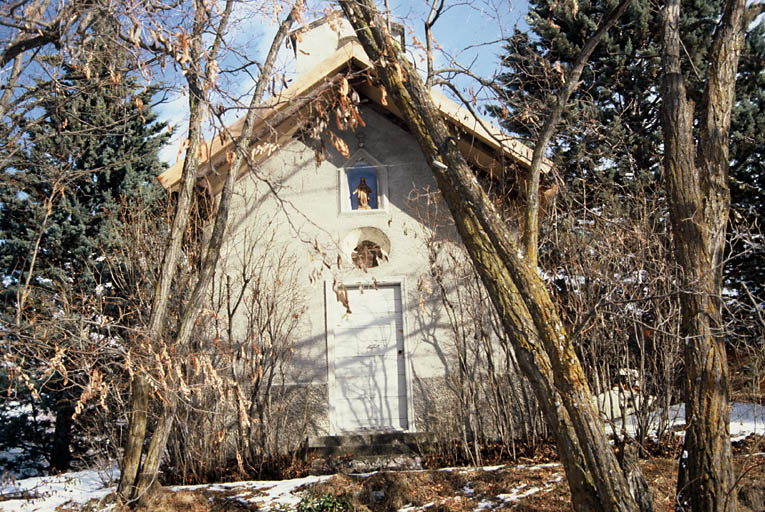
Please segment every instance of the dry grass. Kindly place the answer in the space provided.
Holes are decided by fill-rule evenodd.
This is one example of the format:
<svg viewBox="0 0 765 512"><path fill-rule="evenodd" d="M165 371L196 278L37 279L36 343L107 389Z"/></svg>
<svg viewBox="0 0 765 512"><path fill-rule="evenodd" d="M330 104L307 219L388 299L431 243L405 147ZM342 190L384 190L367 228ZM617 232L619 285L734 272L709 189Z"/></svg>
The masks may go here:
<svg viewBox="0 0 765 512"><path fill-rule="evenodd" d="M379 472L366 476L337 474L326 480L300 490L307 497L329 494L341 498L355 510L362 512L393 512L410 507L413 512L427 506L427 512L471 512L480 507L484 510L505 510L567 512L571 511L570 496L562 467L558 464L543 464L532 466L510 466L495 470L458 469L403 472ZM257 498L264 494L264 489L242 488L201 488L176 491L159 489L144 506L134 509L141 512L160 511L194 512L257 511L263 503ZM674 502L677 461L671 458L654 458L641 461L641 466L652 493L656 512L670 512L674 510ZM758 486L765 493L765 456L761 455L737 456L737 472L741 477L738 486ZM748 512L752 509L742 505L738 509Z"/></svg>
<svg viewBox="0 0 765 512"><path fill-rule="evenodd" d="M496 510L512 509L526 511L571 511L570 496L562 467L556 464L539 466L511 467L494 471L469 470L409 472L405 473L389 472L377 473L367 477L339 475L312 487L309 492L314 495L328 493L347 498L357 510L377 512L393 512L407 506L420 507L430 504L428 512L452 511L457 512L475 511L479 505ZM676 459L656 458L640 462L652 493L656 512L670 512L674 510L674 501L677 464ZM738 485L750 485L765 481L765 456L737 457L738 473L744 475Z"/></svg>

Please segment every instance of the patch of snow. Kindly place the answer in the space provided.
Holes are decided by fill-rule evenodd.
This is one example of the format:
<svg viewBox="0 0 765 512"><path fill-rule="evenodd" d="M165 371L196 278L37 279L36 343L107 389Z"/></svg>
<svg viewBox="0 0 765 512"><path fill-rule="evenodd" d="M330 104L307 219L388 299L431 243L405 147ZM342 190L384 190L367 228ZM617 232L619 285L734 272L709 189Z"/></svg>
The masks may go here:
<svg viewBox="0 0 765 512"><path fill-rule="evenodd" d="M515 488L510 490L510 493L502 494L497 495L497 498L505 502L516 501L520 499L536 493L543 489L539 487L530 487L526 484L522 484Z"/></svg>
<svg viewBox="0 0 765 512"><path fill-rule="evenodd" d="M753 403L736 402L731 405L730 416L730 430L731 440L735 442L745 438L752 433L760 435L765 435L765 406ZM685 423L685 411L684 404L677 404L670 407L669 416L672 425L681 425ZM634 435L637 428L637 418L634 416L628 416L627 421L627 428L629 435ZM651 424L654 429L660 416L657 411L652 417Z"/></svg>
<svg viewBox="0 0 765 512"><path fill-rule="evenodd" d="M474 471L494 471L508 467L505 465L494 465L492 466L478 466L470 467L472 466L451 467L441 468L436 471L443 471L450 472L455 471L459 472ZM427 470L413 470L410 472L423 472Z"/></svg>
<svg viewBox="0 0 765 512"><path fill-rule="evenodd" d="M527 484L521 484L506 493L499 494L493 499L484 499L480 501L475 509L475 512L480 512L497 508L505 504L517 501L521 499L539 492L548 491L557 483L563 479L563 475L559 474L555 474L551 480L547 481L543 487L531 486ZM550 463L531 466L517 466L518 468L533 469L537 469L554 466L561 466L557 463Z"/></svg>
<svg viewBox="0 0 765 512"><path fill-rule="evenodd" d="M0 502L0 512L53 512L56 508L66 504L83 504L92 499L101 499L116 489L107 485L117 480L118 472L116 467L107 473L92 470L68 473L56 476L28 478L23 480L3 482L0 488L0 497L24 496L24 499L13 499ZM170 491L205 489L212 491L241 490L242 494L234 497L244 502L257 505L261 510L267 511L279 506L295 507L303 497L295 490L302 486L326 480L331 476L310 476L305 478L280 481L253 481L169 487ZM257 496L252 496L251 490L259 491Z"/></svg>
<svg viewBox="0 0 765 512"><path fill-rule="evenodd" d="M244 490L259 490L259 496L252 497L246 492L238 497L244 501L257 505L262 510L267 511L272 509L278 505L294 507L301 501L302 496L295 492L298 487L323 481L331 477L331 474L321 476L310 476L303 478L279 481L251 481L196 485L190 486L175 486L167 489L174 491L204 489L212 491L225 491L231 489Z"/></svg>
<svg viewBox="0 0 765 512"><path fill-rule="evenodd" d="M765 406L751 403L733 403L730 414L730 432L732 441L742 439L753 433L765 435Z"/></svg>
<svg viewBox="0 0 765 512"><path fill-rule="evenodd" d="M114 487L105 486L116 480L117 470L113 468L105 472L90 470L75 472L54 476L28 478L23 480L4 482L0 485L0 497L21 496L29 496L25 499L12 499L0 502L0 510L7 512L53 512L56 508L66 504L83 504L92 499L100 499L114 491Z"/></svg>
<svg viewBox="0 0 765 512"><path fill-rule="evenodd" d="M480 512L486 510L490 510L496 507L498 505L495 502L487 499L485 499L480 502L474 510L477 512ZM401 512L403 511L398 511Z"/></svg>
<svg viewBox="0 0 765 512"><path fill-rule="evenodd" d="M508 466L504 465L495 465L493 466L484 466L477 469L479 469L483 471L496 471L504 468Z"/></svg>
<svg viewBox="0 0 765 512"><path fill-rule="evenodd" d="M560 463L556 462L551 463L546 463L534 465L518 465L513 467L521 469L530 469L534 470L546 468L558 467L562 467Z"/></svg>
<svg viewBox="0 0 765 512"><path fill-rule="evenodd" d="M378 471L371 471L373 472L361 473L351 473L352 476L363 478L367 478L372 476L378 473Z"/></svg>
<svg viewBox="0 0 765 512"><path fill-rule="evenodd" d="M418 507L410 504L408 504L397 511L398 512L419 512L427 509L434 506L435 502L430 502L426 504Z"/></svg>

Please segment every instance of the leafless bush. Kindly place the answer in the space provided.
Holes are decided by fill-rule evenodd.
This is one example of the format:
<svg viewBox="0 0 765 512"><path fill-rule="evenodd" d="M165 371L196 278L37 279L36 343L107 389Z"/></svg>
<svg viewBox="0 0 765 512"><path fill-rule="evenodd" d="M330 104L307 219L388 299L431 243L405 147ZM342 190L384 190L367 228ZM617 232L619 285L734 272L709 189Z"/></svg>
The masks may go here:
<svg viewBox="0 0 765 512"><path fill-rule="evenodd" d="M568 322L602 414L610 423L616 435L626 430L627 415L634 414L637 439L643 442L650 428L657 429L660 438L670 431L669 405L679 400L681 390L677 377L682 364L682 351L678 336L680 324L677 277L678 269L674 266L667 223L667 211L662 198L639 186L623 188L611 183L593 187L582 182L581 187L561 187L554 213L547 217L540 263L560 310Z"/></svg>
<svg viewBox="0 0 765 512"><path fill-rule="evenodd" d="M723 296L723 310L728 321L726 326L731 347L729 362L734 399L750 401L765 405L765 305L763 283L757 282L757 278L765 261L765 242L757 218L748 218L734 214L731 229L729 258L743 260L737 265L728 265L736 269L746 269L755 275L754 279L745 275L726 275Z"/></svg>
<svg viewBox="0 0 765 512"><path fill-rule="evenodd" d="M297 448L304 438L313 418L313 404L307 386L296 387L287 379L290 361L306 307L298 280L298 268L292 255L274 237L274 231L247 228L233 240L227 257L219 268L210 291L211 309L207 311L199 328L191 361L184 367L187 386L200 392L191 394L178 413L178 422L169 442L170 462L178 479L184 482L196 482L211 477L220 477L224 471L238 472L240 476L281 469L274 466L280 457ZM194 366L208 365L207 371L199 372Z"/></svg>
<svg viewBox="0 0 765 512"><path fill-rule="evenodd" d="M450 335L447 339L440 338L441 345L451 356L451 368L446 378L447 400L455 405L456 413L435 419L434 429L447 438L440 442L448 448L456 436L460 441L463 458L475 464L481 464L481 450L489 443L499 442L507 455L516 456L518 441L533 447L548 435L535 398L521 374L512 349L489 298L463 247L458 243L448 213L442 210L439 194L425 190L412 192L411 202L428 231L421 241L429 257L429 274L420 280L419 289L423 296L436 296L446 314Z"/></svg>
<svg viewBox="0 0 765 512"><path fill-rule="evenodd" d="M21 432L28 436L26 457L41 457L45 463L39 469L64 470L71 456L83 459L85 464L113 459L118 455L123 428L126 423L124 398L129 386L130 376L137 368L135 327L148 309L148 296L160 255L158 251L163 236L161 215L144 210L139 204L132 204L115 213L114 229L122 244L111 244L108 252L95 253L84 264L97 283L94 289L85 291L73 285L79 277L74 274L61 281L33 279L25 289L26 301L17 303L17 322L4 324L2 370L4 403L39 411L39 416L46 418L35 432Z"/></svg>
<svg viewBox="0 0 765 512"><path fill-rule="evenodd" d="M678 377L682 362L679 338L679 313L677 271L672 264L670 240L666 225L666 211L661 198L644 191L603 185L596 189L570 190L561 184L549 185L541 191L544 216L540 261L546 280L577 344L596 402L617 436L628 432L628 415L637 439L642 442L650 432L662 438L671 432L670 406L679 400L681 390ZM416 195L426 207L419 210L420 217L432 234L423 241L430 257L431 273L421 290L439 295L448 316L455 363L449 386L459 412L460 424L456 426L466 451L469 438L482 442L496 438L514 452L514 440L521 439L533 444L546 434L533 397L522 383L514 357L488 299L461 246L455 243L447 215L440 213L437 194L425 192ZM493 183L490 189L512 228L516 226L517 196L510 184Z"/></svg>

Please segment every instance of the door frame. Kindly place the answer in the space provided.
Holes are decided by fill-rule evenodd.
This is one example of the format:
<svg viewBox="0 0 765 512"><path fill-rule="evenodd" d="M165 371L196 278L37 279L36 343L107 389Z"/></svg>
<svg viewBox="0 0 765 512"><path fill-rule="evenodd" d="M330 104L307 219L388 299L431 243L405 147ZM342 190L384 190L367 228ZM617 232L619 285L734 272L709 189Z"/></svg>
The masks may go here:
<svg viewBox="0 0 765 512"><path fill-rule="evenodd" d="M337 300L333 288L333 283L325 280L324 284L325 300L325 322L328 396L329 435L333 436L344 433L338 428L335 408L337 392L335 374L335 345L334 318L340 313L342 306ZM407 428L403 432L415 432L414 414L411 379L412 374L408 324L407 323L407 299L406 276L390 276L382 278L376 278L376 284L384 286L399 286L401 298L401 309L403 333L404 381L406 388L405 392L407 421ZM349 280L343 283L347 288L373 287L369 279L358 278Z"/></svg>

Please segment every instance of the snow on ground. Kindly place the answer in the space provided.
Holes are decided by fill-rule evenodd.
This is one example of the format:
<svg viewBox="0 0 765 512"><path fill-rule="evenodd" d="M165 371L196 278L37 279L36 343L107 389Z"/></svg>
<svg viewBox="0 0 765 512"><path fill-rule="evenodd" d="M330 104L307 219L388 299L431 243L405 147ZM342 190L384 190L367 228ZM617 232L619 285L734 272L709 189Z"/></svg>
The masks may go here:
<svg viewBox="0 0 765 512"><path fill-rule="evenodd" d="M83 504L92 499L101 499L115 490L113 484L117 478L116 472L110 474L96 471L82 471L54 477L39 477L22 480L12 483L3 483L0 487L0 498L11 496L25 496L24 498L0 501L0 512L53 512L58 507L65 504L74 505ZM330 478L330 476L311 476L303 478L279 481L252 481L186 486L175 486L167 489L171 491L183 491L205 489L209 491L230 492L232 490L241 491L240 495L233 496L229 494L229 498L239 499L257 504L261 510L267 511L279 506L288 506L293 507L299 503L301 496L294 491L299 487Z"/></svg>
<svg viewBox="0 0 765 512"><path fill-rule="evenodd" d="M731 410L730 419L730 433L733 441L742 439L753 433L765 435L765 406L757 404L741 403L734 403Z"/></svg>
<svg viewBox="0 0 765 512"><path fill-rule="evenodd" d="M252 481L197 485L193 486L178 486L170 487L169 490L178 491L185 490L206 489L210 491L226 492L233 489L242 491L241 495L234 497L257 504L261 510L270 510L278 506L286 506L295 507L300 501L302 496L295 492L297 488L331 478L331 474L324 476L311 476L296 479L277 481ZM260 491L253 498L253 490Z"/></svg>
<svg viewBox="0 0 765 512"><path fill-rule="evenodd" d="M116 469L104 471L90 470L67 473L57 476L37 477L14 481L3 481L0 485L0 500L10 496L19 498L0 502L0 511L6 512L17 511L31 512L36 511L43 512L54 511L57 507L67 503L76 504L82 504L92 499L100 499L112 492L114 488L109 486L116 480L117 473Z"/></svg>
<svg viewBox="0 0 765 512"><path fill-rule="evenodd" d="M53 512L58 507L65 504L83 504L92 499L100 499L114 491L113 485L116 480L117 472L116 468L109 471L79 471L51 477L38 477L0 482L0 512ZM222 492L241 491L240 499L257 504L264 512L279 507L295 507L302 497L295 490L300 487L330 478L329 476L310 476L305 478L280 481L256 481L190 486L176 486L169 490L186 490L203 489ZM765 435L765 406L748 403L734 403L731 410L731 435L734 440L742 439L752 433ZM542 487L523 484L480 504L477 510L493 509L501 502L515 501L541 491L553 485L556 481L549 481ZM671 416L682 422L684 415L683 405L673 406ZM409 510L427 510L428 505L421 507L410 507ZM480 468L488 471L499 469L504 466ZM446 470L465 470L465 468L450 468ZM470 494L469 489L465 489L466 496ZM540 469L549 465L539 465ZM559 474L558 479L564 478Z"/></svg>
<svg viewBox="0 0 765 512"><path fill-rule="evenodd" d="M741 440L753 433L761 435L765 435L765 406L752 403L733 403L731 407L730 416L730 435L733 442ZM670 407L669 418L673 424L683 424L685 415L684 408L684 404L679 404ZM627 417L627 429L630 434L634 434L637 424L637 422L634 416Z"/></svg>
<svg viewBox="0 0 765 512"><path fill-rule="evenodd" d="M19 496L19 498L0 502L0 512L53 512L61 505L82 505L90 500L103 498L115 490L113 484L118 476L116 470L109 472L100 472L93 470L68 473L62 476L29 478L12 483L4 483L0 488L0 500L5 497ZM279 481L251 481L167 487L168 491L185 491L202 490L225 493L228 499L236 499L255 504L264 512L285 507L294 508L302 498L297 489L308 484L312 484L331 478L331 474ZM516 501L537 492L546 490L562 479L563 475L559 475L542 487L530 486L523 484L491 499L482 500L476 511L494 509L502 502ZM442 471L460 471L473 470L496 471L507 466L488 466L479 468L446 468ZM404 507L399 512L411 512L426 511L435 504L431 503L418 507ZM529 469L539 469L560 466L557 462L530 466L522 465L517 467ZM468 482L465 495L473 494ZM101 511L107 512L112 507L106 506ZM230 491L235 491L240 494L232 495ZM369 477L377 472L366 473Z"/></svg>
<svg viewBox="0 0 765 512"><path fill-rule="evenodd" d="M563 474L557 474L553 479L548 481L542 486L537 486L526 484L521 484L514 488L509 489L507 493L498 494L495 499L483 499L478 505L475 512L494 509L501 503L508 503L518 501L526 497L542 491L548 491L557 483L563 479ZM534 466L519 466L529 469L540 468L545 467L560 466L560 464L554 463Z"/></svg>

